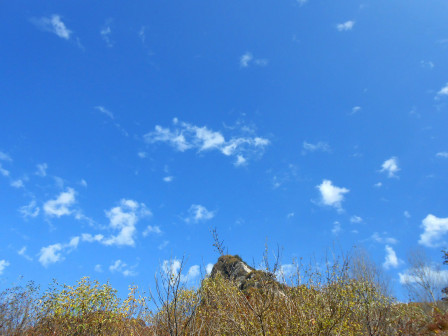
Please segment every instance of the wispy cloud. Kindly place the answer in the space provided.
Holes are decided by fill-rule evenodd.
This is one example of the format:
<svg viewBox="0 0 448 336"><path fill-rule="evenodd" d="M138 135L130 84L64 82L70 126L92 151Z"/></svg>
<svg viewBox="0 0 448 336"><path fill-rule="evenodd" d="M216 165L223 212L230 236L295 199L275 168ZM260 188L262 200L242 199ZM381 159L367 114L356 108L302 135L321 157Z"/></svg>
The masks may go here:
<svg viewBox="0 0 448 336"><path fill-rule="evenodd" d="M440 89L437 93L437 97L448 96L448 82L445 86Z"/></svg>
<svg viewBox="0 0 448 336"><path fill-rule="evenodd" d="M51 264L62 261L65 259L63 255L65 253L69 253L75 249L76 249L79 243L80 239L79 237L73 237L68 244L64 244L58 243L54 244L44 247L42 247L39 253L39 261L44 267L48 267Z"/></svg>
<svg viewBox="0 0 448 336"><path fill-rule="evenodd" d="M47 163L43 163L41 164L37 164L36 167L37 169L35 173L37 176L44 177L47 175L47 171L48 167Z"/></svg>
<svg viewBox="0 0 448 336"><path fill-rule="evenodd" d="M318 151L323 152L331 152L331 149L328 143L320 141L316 143L315 144L304 141L302 145L302 154L305 154L309 152L314 152Z"/></svg>
<svg viewBox="0 0 448 336"><path fill-rule="evenodd" d="M173 181L174 177L172 176L167 176L163 178L163 181L168 183Z"/></svg>
<svg viewBox="0 0 448 336"><path fill-rule="evenodd" d="M429 247L436 247L440 246L444 244L443 237L448 231L448 218L439 218L429 213L423 220L421 226L424 230L422 234L420 235L419 244Z"/></svg>
<svg viewBox="0 0 448 336"><path fill-rule="evenodd" d="M153 226L149 225L143 232L143 236L145 237L151 234L155 234L159 235L163 233L162 232L159 226Z"/></svg>
<svg viewBox="0 0 448 336"><path fill-rule="evenodd" d="M406 270L404 273L399 273L399 280L401 284L405 285L419 283L421 282L423 278L430 283L436 286L445 286L448 281L448 270L441 270L428 266L418 270L419 276L415 275L413 270L411 269Z"/></svg>
<svg viewBox="0 0 448 336"><path fill-rule="evenodd" d="M128 265L119 259L118 259L110 266L109 267L109 271L112 273L120 273L124 276L126 277L131 276L136 276L137 274L138 273L134 271L135 266L133 267L128 266Z"/></svg>
<svg viewBox="0 0 448 336"><path fill-rule="evenodd" d="M241 67L246 68L253 64L257 66L263 67L268 65L269 61L266 59L262 59L254 58L253 54L249 52L245 52L240 58L240 62L239 62Z"/></svg>
<svg viewBox="0 0 448 336"><path fill-rule="evenodd" d="M195 280L200 274L200 269L199 265L194 265L189 268L186 275L178 273L181 272L182 262L181 260L175 258L170 260L164 260L162 264L162 269L163 273L167 275L171 278L177 278L180 274L180 282L189 282Z"/></svg>
<svg viewBox="0 0 448 336"><path fill-rule="evenodd" d="M109 48L113 47L114 43L111 38L111 35L112 31L111 26L112 20L110 19L108 19L100 31L100 34L102 38L105 42L106 44Z"/></svg>
<svg viewBox="0 0 448 336"><path fill-rule="evenodd" d="M383 262L383 267L386 269L392 268L396 268L403 262L397 257L396 253L392 247L388 245L386 245L385 248L386 254L384 264Z"/></svg>
<svg viewBox="0 0 448 336"><path fill-rule="evenodd" d="M125 136L129 136L129 133L117 122L116 121L115 115L109 110L103 106L99 105L100 106L95 106L94 108L101 113L107 116L119 131Z"/></svg>
<svg viewBox="0 0 448 336"><path fill-rule="evenodd" d="M337 30L341 32L344 31L348 31L352 30L355 24L355 21L350 20L343 23L341 23L336 25Z"/></svg>
<svg viewBox="0 0 448 336"><path fill-rule="evenodd" d="M27 248L28 247L24 246L18 251L17 252L18 254L28 260L30 261L34 260L28 255L27 256L26 250L27 252Z"/></svg>
<svg viewBox="0 0 448 336"><path fill-rule="evenodd" d="M5 161L12 162L12 158L7 154L1 151L0 152L0 161Z"/></svg>
<svg viewBox="0 0 448 336"><path fill-rule="evenodd" d="M72 31L68 29L64 23L61 19L60 15L56 14L51 15L53 16L47 17L35 18L31 20L36 26L45 31L52 33L65 40L69 40L72 34Z"/></svg>
<svg viewBox="0 0 448 336"><path fill-rule="evenodd" d="M1 260L0 261L0 275L2 275L4 271L6 268L6 267L10 266L10 263L7 261L3 259Z"/></svg>
<svg viewBox="0 0 448 336"><path fill-rule="evenodd" d="M187 222L195 222L193 223L203 222L211 219L215 216L215 212L207 210L204 206L195 204L192 204L188 212L189 214L187 218L184 220Z"/></svg>
<svg viewBox="0 0 448 336"><path fill-rule="evenodd" d="M383 162L380 172L387 173L388 177L391 178L396 177L396 175L400 169L398 163L398 159L395 157L393 157Z"/></svg>
<svg viewBox="0 0 448 336"><path fill-rule="evenodd" d="M340 222L336 221L333 223L332 234L336 236L342 231L340 230L342 230Z"/></svg>
<svg viewBox="0 0 448 336"><path fill-rule="evenodd" d="M43 209L46 215L52 217L60 217L65 215L69 215L73 213L71 206L76 202L75 195L75 190L71 188L67 188L66 192L61 192L57 198L46 202L43 207Z"/></svg>
<svg viewBox="0 0 448 336"><path fill-rule="evenodd" d="M358 224L363 222L363 219L359 216L353 215L355 216L351 216L350 221L350 222L354 224Z"/></svg>
<svg viewBox="0 0 448 336"><path fill-rule="evenodd" d="M19 179L13 181L11 181L10 185L15 188L24 188L25 186L23 180Z"/></svg>
<svg viewBox="0 0 448 336"><path fill-rule="evenodd" d="M448 158L448 152L438 152L436 155L436 157L443 158Z"/></svg>
<svg viewBox="0 0 448 336"><path fill-rule="evenodd" d="M305 5L308 1L309 0L296 0L299 5L301 6Z"/></svg>
<svg viewBox="0 0 448 336"><path fill-rule="evenodd" d="M383 236L381 235L377 232L375 232L371 237L372 240L377 243L384 244L389 244L389 245L398 243L396 242L398 241L394 238L385 236L385 233Z"/></svg>
<svg viewBox="0 0 448 336"><path fill-rule="evenodd" d="M4 176L5 177L9 177L10 173L8 170L2 167L1 162L0 165L0 174Z"/></svg>
<svg viewBox="0 0 448 336"><path fill-rule="evenodd" d="M184 152L191 149L195 149L198 153L202 153L214 150L221 152L224 156L231 156L235 158L234 165L239 166L245 164L250 156L261 155L270 143L269 139L255 136L236 136L226 139L222 133L218 131L214 131L206 127L200 127L187 123L181 122L176 118L173 121L174 127L171 129L156 125L154 131L144 135L145 141L149 144L153 144L159 142L167 143L180 152Z"/></svg>
<svg viewBox="0 0 448 336"><path fill-rule="evenodd" d="M22 206L19 210L19 211L23 218L27 219L28 217L34 218L38 216L40 212L40 208L37 205L36 201L34 200L32 200L28 205Z"/></svg>
<svg viewBox="0 0 448 336"><path fill-rule="evenodd" d="M330 206L336 208L339 212L343 210L341 204L344 200L344 195L348 193L350 189L334 186L330 180L324 180L321 184L315 187L319 190L321 197L321 204L326 206Z"/></svg>

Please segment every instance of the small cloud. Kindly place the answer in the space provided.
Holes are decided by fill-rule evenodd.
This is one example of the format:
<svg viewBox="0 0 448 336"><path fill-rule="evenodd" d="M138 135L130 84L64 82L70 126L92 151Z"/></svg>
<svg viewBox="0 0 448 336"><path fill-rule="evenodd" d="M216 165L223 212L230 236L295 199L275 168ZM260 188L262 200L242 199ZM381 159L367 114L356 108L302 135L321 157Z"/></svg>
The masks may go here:
<svg viewBox="0 0 448 336"><path fill-rule="evenodd" d="M429 247L436 247L446 244L442 239L445 234L448 233L448 218L439 218L429 213L426 218L423 219L421 227L423 228L424 232L420 235L419 244Z"/></svg>
<svg viewBox="0 0 448 336"><path fill-rule="evenodd" d="M391 178L396 177L396 173L401 170L400 169L398 165L398 159L395 157L393 157L383 162L382 167L383 168L379 171L382 172L387 173L388 177Z"/></svg>
<svg viewBox="0 0 448 336"><path fill-rule="evenodd" d="M80 185L84 187L87 187L88 185L86 181L87 180L82 179L80 182Z"/></svg>
<svg viewBox="0 0 448 336"><path fill-rule="evenodd" d="M448 158L448 152L438 152L436 155L436 157L441 158Z"/></svg>
<svg viewBox="0 0 448 336"><path fill-rule="evenodd" d="M83 233L81 236L81 240L84 242L92 243L93 242L102 242L104 238L105 237L101 234L94 235Z"/></svg>
<svg viewBox="0 0 448 336"><path fill-rule="evenodd" d="M433 268L428 266L418 270L419 276L414 275L416 272L412 269L408 269L403 273L399 273L399 278L400 284L405 285L419 283L421 283L423 277L427 282L437 286L445 286L448 281L448 270L441 270Z"/></svg>
<svg viewBox="0 0 448 336"><path fill-rule="evenodd" d="M163 233L162 232L159 226L150 226L149 224L143 233L144 238L150 234L155 234L159 235Z"/></svg>
<svg viewBox="0 0 448 336"><path fill-rule="evenodd" d="M3 152L0 151L0 161L3 161L12 162L12 158L7 154Z"/></svg>
<svg viewBox="0 0 448 336"><path fill-rule="evenodd" d="M296 0L299 5L300 6L301 6L305 5L308 1L309 0Z"/></svg>
<svg viewBox="0 0 448 336"><path fill-rule="evenodd" d="M31 257L26 254L27 248L28 247L24 246L18 251L17 252L18 254L28 260L30 261L34 260Z"/></svg>
<svg viewBox="0 0 448 336"><path fill-rule="evenodd" d="M351 114L355 114L361 111L363 109L359 106L356 106L352 108Z"/></svg>
<svg viewBox="0 0 448 336"><path fill-rule="evenodd" d="M111 32L112 34L111 25L111 20L107 20L104 26L101 28L100 33L100 34L102 38L105 42L108 48L109 46L109 48L113 47L114 43L111 38Z"/></svg>
<svg viewBox="0 0 448 336"><path fill-rule="evenodd" d="M62 253L69 253L75 249L76 249L79 243L80 239L79 237L73 237L68 244L63 244L59 243L50 245L46 247L42 247L39 253L39 261L44 267L48 267L51 264L65 260Z"/></svg>
<svg viewBox="0 0 448 336"><path fill-rule="evenodd" d="M355 215L351 217L350 220L351 223L358 224L363 222L363 219L359 216L357 216Z"/></svg>
<svg viewBox="0 0 448 336"><path fill-rule="evenodd" d="M321 202L323 205L330 206L335 208L339 211L342 211L342 207L341 204L344 200L344 195L350 191L346 188L341 188L333 185L331 180L323 180L323 182L319 185L315 187L319 189L321 196Z"/></svg>
<svg viewBox="0 0 448 336"><path fill-rule="evenodd" d="M389 245L398 243L397 242L397 240L395 238L382 236L376 232L371 236L371 239L375 242L382 244L389 244Z"/></svg>
<svg viewBox="0 0 448 336"><path fill-rule="evenodd" d="M287 214L287 219L293 218L295 215L295 213L293 212Z"/></svg>
<svg viewBox="0 0 448 336"><path fill-rule="evenodd" d="M342 228L341 230L341 224L337 221L336 220L333 224L333 226L332 231L333 235L337 235L341 232Z"/></svg>
<svg viewBox="0 0 448 336"><path fill-rule="evenodd" d="M95 265L94 270L95 272L102 273L103 271L102 266L100 264L96 264L98 265Z"/></svg>
<svg viewBox="0 0 448 336"><path fill-rule="evenodd" d="M267 59L255 59L254 62L254 64L258 66L263 67L267 66L269 62Z"/></svg>
<svg viewBox="0 0 448 336"><path fill-rule="evenodd" d="M379 188L382 187L382 182L379 182L375 184L374 185L375 188Z"/></svg>
<svg viewBox="0 0 448 336"><path fill-rule="evenodd" d="M409 218L407 219L411 218L411 216L409 212L408 211L404 211L403 215L405 216L403 217Z"/></svg>
<svg viewBox="0 0 448 336"><path fill-rule="evenodd" d="M19 179L17 180L15 180L10 183L11 186L15 188L23 188L24 186L23 180Z"/></svg>
<svg viewBox="0 0 448 336"><path fill-rule="evenodd" d="M437 96L439 97L444 96L448 96L448 83L438 91Z"/></svg>
<svg viewBox="0 0 448 336"><path fill-rule="evenodd" d="M308 152L314 152L318 151L323 152L331 152L331 149L328 143L320 141L314 144L304 141L302 145L303 148L302 153L302 154L306 154Z"/></svg>
<svg viewBox="0 0 448 336"><path fill-rule="evenodd" d="M10 266L10 263L7 261L3 259L4 260L0 260L0 276L3 273L6 267Z"/></svg>
<svg viewBox="0 0 448 336"><path fill-rule="evenodd" d="M190 267L187 273L185 280L188 281L192 281L197 278L200 274L200 266L198 265L194 265Z"/></svg>
<svg viewBox="0 0 448 336"><path fill-rule="evenodd" d="M72 210L70 208L75 202L75 191L71 188L67 188L67 191L61 193L56 199L47 201L44 205L43 208L46 215L52 217L59 217L72 214Z"/></svg>
<svg viewBox="0 0 448 336"><path fill-rule="evenodd" d="M31 20L34 24L44 31L52 33L65 40L69 40L72 33L66 26L59 15L55 14L50 17L35 18Z"/></svg>
<svg viewBox="0 0 448 336"><path fill-rule="evenodd" d="M350 21L352 20L339 24L336 25L337 30L341 32L344 31L351 31L355 24L355 21Z"/></svg>
<svg viewBox="0 0 448 336"><path fill-rule="evenodd" d="M190 208L188 212L189 212L189 216L184 220L187 222L194 222L196 223L206 221L212 219L215 215L216 214L212 211L207 210L204 206L200 205L193 204Z"/></svg>
<svg viewBox="0 0 448 336"><path fill-rule="evenodd" d="M10 172L6 169L3 168L1 164L0 165L0 174L4 176L4 177L8 177L10 174Z"/></svg>
<svg viewBox="0 0 448 336"><path fill-rule="evenodd" d="M160 244L158 245L158 249L161 250L162 250L168 246L169 242L169 241L166 240L164 241Z"/></svg>
<svg viewBox="0 0 448 336"><path fill-rule="evenodd" d="M163 178L163 181L168 183L173 181L174 177L172 176L167 176Z"/></svg>
<svg viewBox="0 0 448 336"><path fill-rule="evenodd" d="M110 266L109 267L109 271L112 273L116 273L114 272L120 273L124 276L126 277L131 276L135 276L138 274L132 269L136 267L130 267L125 263L119 259L118 259Z"/></svg>
<svg viewBox="0 0 448 336"><path fill-rule="evenodd" d="M40 208L36 205L36 201L34 200L32 200L28 205L22 206L19 210L19 211L24 219L30 217L34 218L38 216L40 211Z"/></svg>
<svg viewBox="0 0 448 336"><path fill-rule="evenodd" d="M387 245L385 247L386 255L385 260L383 264L383 267L386 269L393 268L397 268L402 262L403 261L399 260L396 254L396 253L391 246Z"/></svg>
<svg viewBox="0 0 448 336"><path fill-rule="evenodd" d="M36 170L35 175L42 177L45 177L47 175L46 170L48 169L48 165L45 163L41 163L43 164L38 164L36 165L37 169L37 172Z"/></svg>
<svg viewBox="0 0 448 336"><path fill-rule="evenodd" d="M214 265L210 263L206 265L206 271L207 275L210 275L212 271Z"/></svg>
<svg viewBox="0 0 448 336"><path fill-rule="evenodd" d="M97 110L101 113L109 117L110 119L114 120L115 118L114 114L104 107L102 106L95 106L96 111Z"/></svg>
<svg viewBox="0 0 448 336"><path fill-rule="evenodd" d="M432 69L436 66L435 65L432 61L426 61L422 60L421 62L420 60L420 65L424 68Z"/></svg>
<svg viewBox="0 0 448 336"><path fill-rule="evenodd" d="M141 159L142 157L142 159L147 157L147 153L142 151L138 152L137 154Z"/></svg>
<svg viewBox="0 0 448 336"><path fill-rule="evenodd" d="M142 26L141 29L140 29L138 34L143 44L145 43L146 39L146 27L144 26Z"/></svg>
<svg viewBox="0 0 448 336"><path fill-rule="evenodd" d="M249 52L247 52L241 56L240 59L240 66L243 67L248 67L250 62L253 60L253 55Z"/></svg>

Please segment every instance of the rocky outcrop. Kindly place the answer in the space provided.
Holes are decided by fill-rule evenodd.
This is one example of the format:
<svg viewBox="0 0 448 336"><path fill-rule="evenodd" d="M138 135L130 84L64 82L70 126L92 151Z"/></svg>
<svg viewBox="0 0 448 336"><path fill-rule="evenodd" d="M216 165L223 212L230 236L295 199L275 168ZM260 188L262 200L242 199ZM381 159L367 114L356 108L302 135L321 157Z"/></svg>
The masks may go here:
<svg viewBox="0 0 448 336"><path fill-rule="evenodd" d="M219 275L224 278L235 282L239 289L245 291L251 288L255 288L274 287L278 289L283 286L276 281L274 274L267 272L255 269L246 263L237 255L223 255L218 260L211 272L211 278L215 278Z"/></svg>

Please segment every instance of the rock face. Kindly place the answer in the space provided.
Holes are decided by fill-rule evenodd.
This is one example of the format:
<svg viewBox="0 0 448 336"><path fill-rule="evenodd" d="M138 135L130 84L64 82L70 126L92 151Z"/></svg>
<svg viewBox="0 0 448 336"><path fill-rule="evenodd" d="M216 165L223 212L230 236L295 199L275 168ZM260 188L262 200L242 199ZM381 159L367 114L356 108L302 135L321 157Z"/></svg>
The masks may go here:
<svg viewBox="0 0 448 336"><path fill-rule="evenodd" d="M244 291L250 288L260 288L267 285L271 288L273 284L277 288L281 286L275 279L275 276L271 273L257 270L247 264L237 255L224 255L219 258L217 262L213 267L211 274L211 278L215 278L219 274L224 278L235 282L239 288Z"/></svg>

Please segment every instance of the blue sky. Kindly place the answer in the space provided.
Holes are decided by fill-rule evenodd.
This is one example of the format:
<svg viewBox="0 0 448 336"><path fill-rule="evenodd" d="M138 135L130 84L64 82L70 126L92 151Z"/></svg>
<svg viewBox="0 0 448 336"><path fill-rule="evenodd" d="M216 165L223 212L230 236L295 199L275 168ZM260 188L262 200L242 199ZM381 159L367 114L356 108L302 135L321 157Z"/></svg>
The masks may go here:
<svg viewBox="0 0 448 336"><path fill-rule="evenodd" d="M407 272L406 254L413 249L422 247L437 264L448 237L448 131L448 26L446 1L373 0L357 1L286 0L240 1L107 1L18 1L1 2L0 103L0 280L3 288L22 276L45 286L54 278L71 283L86 274L124 290L131 281L147 288L160 265L170 258L189 257L184 273L193 284L200 270L216 260L209 229L215 226L230 252L259 263L266 242L283 247L283 263L299 257L321 256L334 244L345 250L362 245L398 286Z"/></svg>

